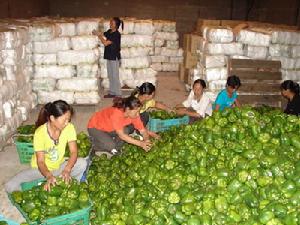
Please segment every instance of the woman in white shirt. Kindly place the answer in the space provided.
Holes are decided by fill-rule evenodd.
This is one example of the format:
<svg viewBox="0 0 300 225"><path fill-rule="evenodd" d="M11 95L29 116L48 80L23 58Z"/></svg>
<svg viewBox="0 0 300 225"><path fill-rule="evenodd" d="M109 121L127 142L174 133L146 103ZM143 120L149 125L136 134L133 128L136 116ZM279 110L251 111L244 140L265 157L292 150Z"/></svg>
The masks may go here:
<svg viewBox="0 0 300 225"><path fill-rule="evenodd" d="M196 79L193 84L193 88L188 97L181 105L176 106L176 110L177 114L182 115L186 115L190 117L190 123L192 123L207 116L211 116L212 114L212 105L211 101L207 95L205 94L204 89L206 88L206 84L204 80L200 79Z"/></svg>

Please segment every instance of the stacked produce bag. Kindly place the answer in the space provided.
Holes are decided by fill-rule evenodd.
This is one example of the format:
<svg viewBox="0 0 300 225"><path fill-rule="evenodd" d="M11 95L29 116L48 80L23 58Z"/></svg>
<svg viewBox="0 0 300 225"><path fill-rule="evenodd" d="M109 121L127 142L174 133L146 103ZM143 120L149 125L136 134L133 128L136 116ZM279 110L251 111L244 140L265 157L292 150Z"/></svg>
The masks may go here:
<svg viewBox="0 0 300 225"><path fill-rule="evenodd" d="M9 23L9 21L4 20L0 22L0 87L1 85L0 94L0 146L4 145L3 144L22 122L26 120L31 109L36 106L36 95L32 93L32 89L30 81L30 70L27 66L26 58L28 49L30 49L28 28L17 23L13 24Z"/></svg>
<svg viewBox="0 0 300 225"><path fill-rule="evenodd" d="M154 70L159 71L179 71L179 66L183 61L183 50L179 46L178 34L176 31L176 23L171 21L165 21L159 20L154 22L154 50L153 55L151 55L152 64L151 66Z"/></svg>
<svg viewBox="0 0 300 225"><path fill-rule="evenodd" d="M63 99L72 104L97 104L100 100L98 89L98 71L99 69L98 62L100 54L98 47L98 38L92 34L93 29L99 30L100 19L84 19L72 20L63 19L59 20L53 20L45 19L45 21L36 19L31 26L32 56L31 58L34 72L32 81L33 89L38 95L38 102L41 104L59 99Z"/></svg>

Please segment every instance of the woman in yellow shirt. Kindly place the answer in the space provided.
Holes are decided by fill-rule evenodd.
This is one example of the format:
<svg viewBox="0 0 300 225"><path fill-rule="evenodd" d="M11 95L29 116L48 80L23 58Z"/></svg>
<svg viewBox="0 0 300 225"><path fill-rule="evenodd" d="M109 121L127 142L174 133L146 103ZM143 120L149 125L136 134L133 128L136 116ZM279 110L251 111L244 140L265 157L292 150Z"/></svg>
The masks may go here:
<svg viewBox="0 0 300 225"><path fill-rule="evenodd" d="M144 83L139 87L136 88L131 95L137 97L139 100L143 105L140 110L140 116L144 126L146 126L149 120L149 114L147 111L148 109L153 108L169 111L169 112L172 111L171 109L164 104L156 101L155 99L154 101L155 92L156 88L155 87L152 83L147 82L145 83Z"/></svg>
<svg viewBox="0 0 300 225"><path fill-rule="evenodd" d="M86 160L82 158L77 158L76 131L73 124L69 123L74 111L71 106L64 101L59 100L52 103L48 103L41 109L36 125L37 128L35 132L33 144L35 153L32 158L31 163L32 168L21 172L6 183L5 187L7 192L11 192L16 190L20 190L21 183L43 178L47 180L45 187L45 190L50 190L51 186L55 186L56 182L56 176L61 176L65 182L69 182L72 176L79 180L80 180L87 164ZM70 152L70 158L66 162L64 157L67 144L69 146Z"/></svg>

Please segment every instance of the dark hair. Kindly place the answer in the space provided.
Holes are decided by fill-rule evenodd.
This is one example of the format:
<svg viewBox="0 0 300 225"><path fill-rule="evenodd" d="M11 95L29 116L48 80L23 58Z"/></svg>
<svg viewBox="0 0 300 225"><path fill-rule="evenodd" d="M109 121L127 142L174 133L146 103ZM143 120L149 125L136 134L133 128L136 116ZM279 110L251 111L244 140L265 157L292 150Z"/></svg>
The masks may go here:
<svg viewBox="0 0 300 225"><path fill-rule="evenodd" d="M195 80L193 84L193 89L196 84L200 84L204 90L206 87L207 87L205 81L202 79L199 79Z"/></svg>
<svg viewBox="0 0 300 225"><path fill-rule="evenodd" d="M70 112L72 116L74 112L72 107L66 102L62 100L58 100L53 102L48 103L42 107L39 113L38 119L35 124L36 126L37 127L38 127L44 124L49 121L50 116L55 116L53 117L57 118L63 115L67 112L70 111Z"/></svg>
<svg viewBox="0 0 300 225"><path fill-rule="evenodd" d="M113 102L113 107L114 107L125 110L127 108L129 108L131 110L138 108L142 106L142 104L139 100L139 99L134 96L130 96L126 98L115 98Z"/></svg>
<svg viewBox="0 0 300 225"><path fill-rule="evenodd" d="M235 89L240 87L241 86L241 82L238 76L234 75L230 76L229 76L227 80L227 86L231 87Z"/></svg>
<svg viewBox="0 0 300 225"><path fill-rule="evenodd" d="M284 90L289 90L294 93L294 94L299 95L299 84L291 80L285 80L285 81L281 83L281 89Z"/></svg>
<svg viewBox="0 0 300 225"><path fill-rule="evenodd" d="M115 21L117 30L118 30L120 26L120 24L123 31L124 27L124 23L123 20L122 20L118 17L113 17L112 19Z"/></svg>
<svg viewBox="0 0 300 225"><path fill-rule="evenodd" d="M135 89L131 94L131 96L136 96L137 94L142 95L151 95L154 91L155 93L156 88L155 87L152 83L148 82L146 82L144 83L140 86Z"/></svg>

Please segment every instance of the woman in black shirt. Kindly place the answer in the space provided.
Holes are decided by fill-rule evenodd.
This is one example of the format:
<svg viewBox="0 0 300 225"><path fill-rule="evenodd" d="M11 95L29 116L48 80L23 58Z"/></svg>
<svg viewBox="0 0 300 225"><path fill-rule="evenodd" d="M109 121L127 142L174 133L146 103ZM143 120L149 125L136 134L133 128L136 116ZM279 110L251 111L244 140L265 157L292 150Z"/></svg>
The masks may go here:
<svg viewBox="0 0 300 225"><path fill-rule="evenodd" d="M299 84L290 80L285 80L281 85L281 92L283 97L285 97L288 101L287 106L284 112L287 114L295 115L299 116L300 114L300 105L299 88Z"/></svg>
<svg viewBox="0 0 300 225"><path fill-rule="evenodd" d="M121 35L119 31L118 30L121 24L123 30L124 25L122 19L121 21L119 17L115 17L110 20L110 29L106 31L103 35L96 31L93 31L93 34L98 36L100 40L103 44L105 47L104 53L104 57L107 61L107 70L109 82L109 92L108 94L103 97L105 98L113 98L122 95L121 90L121 88L119 76L119 68L121 56L120 54L121 46Z"/></svg>

